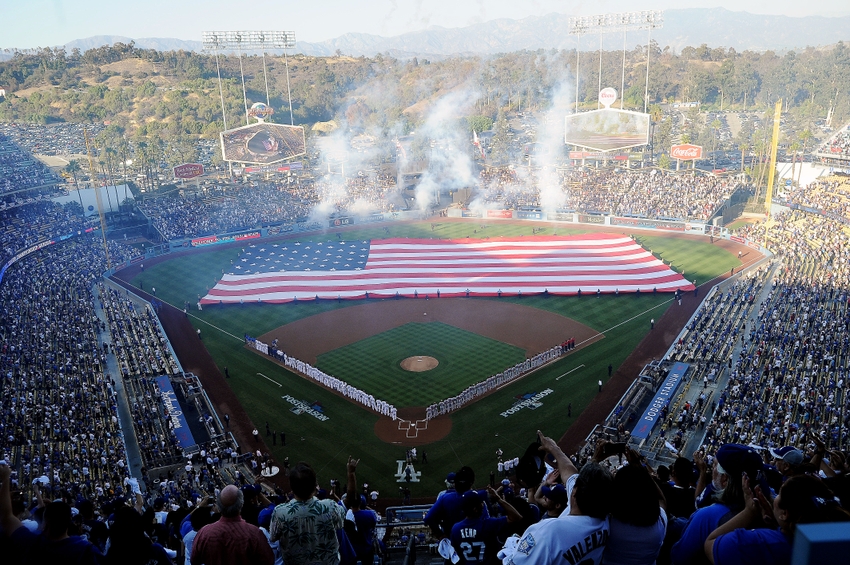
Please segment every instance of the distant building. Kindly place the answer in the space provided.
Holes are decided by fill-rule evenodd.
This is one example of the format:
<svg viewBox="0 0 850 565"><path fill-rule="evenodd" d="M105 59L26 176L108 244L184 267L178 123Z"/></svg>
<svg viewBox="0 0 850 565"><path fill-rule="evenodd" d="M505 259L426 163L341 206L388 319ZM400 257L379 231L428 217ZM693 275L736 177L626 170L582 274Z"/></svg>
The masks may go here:
<svg viewBox="0 0 850 565"><path fill-rule="evenodd" d="M6 90L4 87L0 87L0 98L5 98L6 96Z"/></svg>

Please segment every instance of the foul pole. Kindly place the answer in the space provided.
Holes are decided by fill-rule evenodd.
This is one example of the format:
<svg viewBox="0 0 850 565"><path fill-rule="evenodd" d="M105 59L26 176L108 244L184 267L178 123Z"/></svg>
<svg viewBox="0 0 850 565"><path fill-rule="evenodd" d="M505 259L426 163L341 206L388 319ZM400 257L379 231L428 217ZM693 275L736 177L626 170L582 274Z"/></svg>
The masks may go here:
<svg viewBox="0 0 850 565"><path fill-rule="evenodd" d="M768 179L768 185L766 191L766 195L765 204L767 217L770 218L770 213L775 176L776 163L780 129L780 121L782 110L782 98L776 102L775 108L773 126L773 131L771 145L771 156L769 164Z"/></svg>

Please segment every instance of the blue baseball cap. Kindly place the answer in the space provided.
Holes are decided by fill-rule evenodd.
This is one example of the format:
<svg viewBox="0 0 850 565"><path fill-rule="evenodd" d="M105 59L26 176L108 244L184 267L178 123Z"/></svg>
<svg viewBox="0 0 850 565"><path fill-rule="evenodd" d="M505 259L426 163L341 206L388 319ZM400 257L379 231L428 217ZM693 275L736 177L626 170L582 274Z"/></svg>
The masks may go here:
<svg viewBox="0 0 850 565"><path fill-rule="evenodd" d="M541 487L541 494L555 503L565 507L570 499L564 486L560 484L556 484L551 487L545 485Z"/></svg>
<svg viewBox="0 0 850 565"><path fill-rule="evenodd" d="M759 471L763 469L763 460L757 451L753 448L745 445L731 443L721 446L716 455L717 462L729 476L739 478L745 471L754 481Z"/></svg>

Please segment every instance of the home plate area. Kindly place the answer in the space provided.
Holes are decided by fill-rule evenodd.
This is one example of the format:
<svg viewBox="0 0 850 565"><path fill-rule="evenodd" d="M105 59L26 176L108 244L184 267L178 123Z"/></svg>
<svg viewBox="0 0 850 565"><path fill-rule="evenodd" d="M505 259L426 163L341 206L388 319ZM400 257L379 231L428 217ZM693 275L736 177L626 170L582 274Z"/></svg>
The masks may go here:
<svg viewBox="0 0 850 565"><path fill-rule="evenodd" d="M428 429L428 420L425 419L412 421L403 419L399 419L398 424L398 430L405 431L406 438L417 438L420 430L424 431Z"/></svg>

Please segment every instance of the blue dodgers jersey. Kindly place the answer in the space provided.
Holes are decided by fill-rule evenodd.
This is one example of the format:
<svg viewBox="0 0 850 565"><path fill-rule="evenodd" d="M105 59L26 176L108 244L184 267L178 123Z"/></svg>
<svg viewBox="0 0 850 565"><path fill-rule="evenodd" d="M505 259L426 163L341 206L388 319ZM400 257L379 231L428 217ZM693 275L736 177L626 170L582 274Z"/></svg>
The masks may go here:
<svg viewBox="0 0 850 565"><path fill-rule="evenodd" d="M507 517L492 518L481 517L477 518L466 518L453 526L451 533L451 542L461 560L459 565L470 564L487 565L493 565L497 564L496 554L501 546L497 539L500 530L507 522Z"/></svg>

